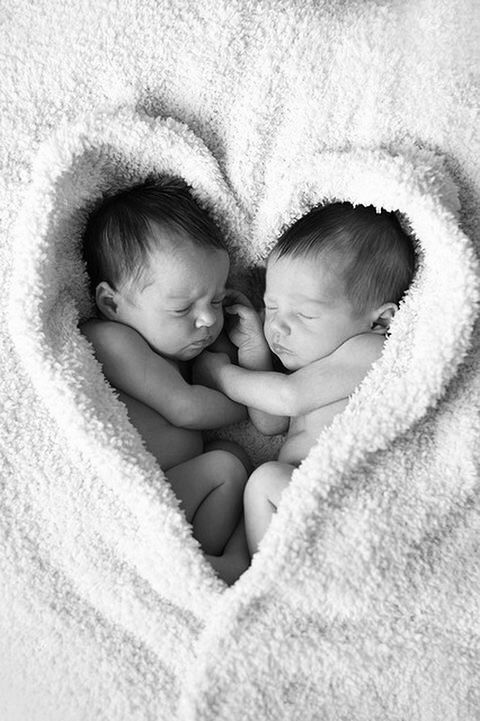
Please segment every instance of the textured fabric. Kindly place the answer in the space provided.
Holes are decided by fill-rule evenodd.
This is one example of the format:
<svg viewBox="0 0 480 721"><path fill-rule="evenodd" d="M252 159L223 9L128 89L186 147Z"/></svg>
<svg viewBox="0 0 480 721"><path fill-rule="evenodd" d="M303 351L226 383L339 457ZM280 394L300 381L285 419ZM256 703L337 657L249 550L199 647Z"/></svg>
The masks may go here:
<svg viewBox="0 0 480 721"><path fill-rule="evenodd" d="M0 162L2 167L0 267L2 275L0 442L0 717L3 721L170 720L472 721L480 716L480 354L478 329L480 221L479 8L475 0L433 1L183 1L82 2L10 0L1 11L0 38L2 57ZM382 356L296 472L251 567L232 588L225 588L205 561L174 496L108 383L76 324L91 311L78 243L90 207L101 194L163 171L182 175L225 232L238 283L262 260L282 229L321 200L346 200L399 211L416 240L420 269L396 317ZM258 460L274 456L279 446L244 424L230 432L245 443Z"/></svg>

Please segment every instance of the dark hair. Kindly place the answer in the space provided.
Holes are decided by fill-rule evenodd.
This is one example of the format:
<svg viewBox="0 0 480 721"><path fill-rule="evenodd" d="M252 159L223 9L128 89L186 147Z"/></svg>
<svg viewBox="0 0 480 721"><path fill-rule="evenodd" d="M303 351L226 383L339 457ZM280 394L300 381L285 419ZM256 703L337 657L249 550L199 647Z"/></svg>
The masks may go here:
<svg viewBox="0 0 480 721"><path fill-rule="evenodd" d="M360 313L373 306L378 306L386 302L398 303L411 283L415 268L415 249L412 241L402 229L395 213L383 209L379 212L372 206L354 206L348 202L337 202L315 208L296 222L282 234L269 257L278 258L288 256L295 257L331 253L343 260L342 275L347 295Z"/></svg>
<svg viewBox="0 0 480 721"><path fill-rule="evenodd" d="M148 256L157 246L152 230L152 223L168 231L188 236L192 243L207 248L226 249L219 229L206 211L199 206L192 196L186 183L180 178L164 176L129 188L102 200L89 217L83 238L82 251L93 294L99 282L106 281L115 289L122 280L139 273L146 263Z"/></svg>

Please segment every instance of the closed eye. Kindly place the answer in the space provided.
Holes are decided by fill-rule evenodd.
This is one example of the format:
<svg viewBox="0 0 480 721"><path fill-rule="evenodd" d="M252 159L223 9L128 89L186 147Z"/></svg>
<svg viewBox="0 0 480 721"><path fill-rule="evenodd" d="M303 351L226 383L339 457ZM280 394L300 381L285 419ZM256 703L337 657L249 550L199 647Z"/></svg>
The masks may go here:
<svg viewBox="0 0 480 721"><path fill-rule="evenodd" d="M315 316L310 316L303 313L297 313L298 316L305 319L314 319L317 317Z"/></svg>
<svg viewBox="0 0 480 721"><path fill-rule="evenodd" d="M176 315L186 315L191 309L191 305L187 306L187 307L179 309L174 309L172 312Z"/></svg>

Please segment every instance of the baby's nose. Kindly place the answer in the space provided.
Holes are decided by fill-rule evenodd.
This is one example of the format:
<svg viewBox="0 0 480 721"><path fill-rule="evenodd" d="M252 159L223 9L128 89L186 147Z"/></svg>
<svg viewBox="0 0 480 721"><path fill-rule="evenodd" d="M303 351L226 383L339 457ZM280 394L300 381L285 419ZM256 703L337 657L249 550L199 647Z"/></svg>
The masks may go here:
<svg viewBox="0 0 480 721"><path fill-rule="evenodd" d="M205 327L210 327L214 325L216 321L216 316L214 311L210 309L206 309L199 313L196 319L195 324L196 328Z"/></svg>

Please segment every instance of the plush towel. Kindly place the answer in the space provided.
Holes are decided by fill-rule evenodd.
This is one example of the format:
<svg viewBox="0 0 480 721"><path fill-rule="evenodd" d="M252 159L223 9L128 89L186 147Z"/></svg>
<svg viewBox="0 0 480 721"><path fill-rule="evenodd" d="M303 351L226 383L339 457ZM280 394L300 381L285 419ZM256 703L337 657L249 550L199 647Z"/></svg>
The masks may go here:
<svg viewBox="0 0 480 721"><path fill-rule="evenodd" d="M2 721L243 720L471 721L480 717L480 351L478 338L480 217L479 10L475 0L400 2L264 1L194 2L139 0L127 3L15 0L2 11L1 157L2 169L0 266L2 274L0 476L0 717ZM253 564L230 589L219 580L202 555L174 495L104 376L77 324L92 311L78 246L88 211L102 194L163 171L179 174L189 183L197 200L215 215L231 250L234 280L241 284L262 261L281 230L318 202L342 199L398 211L415 240L420 267L394 321L383 355L295 473ZM245 443L257 462L275 456L278 446L243 424L228 433Z"/></svg>

